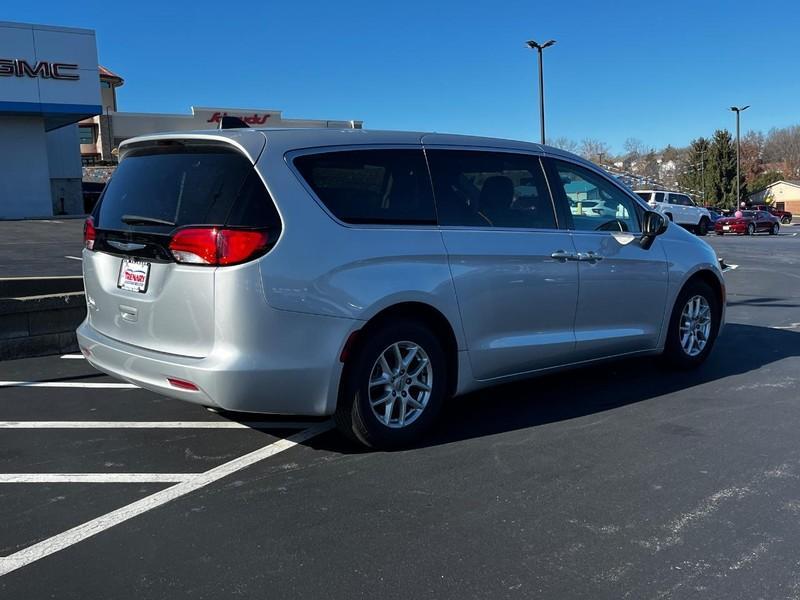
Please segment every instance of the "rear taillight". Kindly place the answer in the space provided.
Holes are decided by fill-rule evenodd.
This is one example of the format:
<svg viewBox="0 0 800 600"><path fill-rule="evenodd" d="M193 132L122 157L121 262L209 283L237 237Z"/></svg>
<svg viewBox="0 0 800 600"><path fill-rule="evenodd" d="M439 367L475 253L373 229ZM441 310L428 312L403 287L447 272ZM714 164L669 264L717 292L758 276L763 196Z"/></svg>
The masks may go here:
<svg viewBox="0 0 800 600"><path fill-rule="evenodd" d="M269 238L266 231L211 228L186 228L175 233L170 243L169 248L177 262L182 263L219 266L230 265L244 262L261 254L268 248Z"/></svg>
<svg viewBox="0 0 800 600"><path fill-rule="evenodd" d="M84 247L90 250L93 250L94 245L96 237L96 231L92 217L88 217L85 222L84 227Z"/></svg>

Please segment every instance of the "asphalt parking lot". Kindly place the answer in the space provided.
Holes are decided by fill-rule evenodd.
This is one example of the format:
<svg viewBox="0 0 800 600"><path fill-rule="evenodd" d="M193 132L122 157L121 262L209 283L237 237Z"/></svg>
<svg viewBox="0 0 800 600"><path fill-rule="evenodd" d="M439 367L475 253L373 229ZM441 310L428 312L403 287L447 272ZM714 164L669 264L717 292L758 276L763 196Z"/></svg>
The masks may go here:
<svg viewBox="0 0 800 600"><path fill-rule="evenodd" d="M291 421L241 415L222 415L122 384L92 370L82 359L54 357L0 362L0 595L4 598L414 598L800 598L800 237L788 226L780 236L706 238L734 269L728 272L728 324L708 362L698 371L676 373L663 368L656 359L629 360L491 389L449 402L437 432L414 450L371 454L343 440L326 421Z"/></svg>
<svg viewBox="0 0 800 600"><path fill-rule="evenodd" d="M58 276L81 275L81 265L80 258L83 245L83 218L61 218L55 217L51 219L40 219L0 221L0 277L41 276Z"/></svg>

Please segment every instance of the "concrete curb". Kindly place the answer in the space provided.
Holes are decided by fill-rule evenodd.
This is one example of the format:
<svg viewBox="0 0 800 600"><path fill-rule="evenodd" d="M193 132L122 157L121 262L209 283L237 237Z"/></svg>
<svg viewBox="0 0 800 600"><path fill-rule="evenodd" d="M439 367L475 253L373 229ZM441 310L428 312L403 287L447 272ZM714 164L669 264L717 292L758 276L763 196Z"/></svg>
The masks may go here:
<svg viewBox="0 0 800 600"><path fill-rule="evenodd" d="M62 276L6 277L0 278L0 299L63 294L83 291L83 278L79 275L73 276Z"/></svg>
<svg viewBox="0 0 800 600"><path fill-rule="evenodd" d="M75 331L86 315L85 294L81 291L62 294L0 299L0 360L5 360L74 352L78 350Z"/></svg>

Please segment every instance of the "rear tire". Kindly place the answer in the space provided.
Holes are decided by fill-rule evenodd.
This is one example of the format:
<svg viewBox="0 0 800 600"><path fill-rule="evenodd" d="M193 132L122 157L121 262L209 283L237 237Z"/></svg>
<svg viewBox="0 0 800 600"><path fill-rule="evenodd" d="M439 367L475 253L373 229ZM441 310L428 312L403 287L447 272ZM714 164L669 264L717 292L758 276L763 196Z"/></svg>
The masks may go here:
<svg viewBox="0 0 800 600"><path fill-rule="evenodd" d="M707 217L702 217L697 227L697 235L701 236L705 236L707 234L710 221Z"/></svg>
<svg viewBox="0 0 800 600"><path fill-rule="evenodd" d="M411 319L402 319L361 334L364 341L355 351L345 367L344 378L334 418L338 429L347 436L371 448L384 449L408 446L422 436L433 424L445 399L448 377L446 356L442 345L437 338L425 325ZM414 348L413 356L405 369L402 362L409 358ZM421 409L413 405L422 403ZM429 390L423 390L429 384ZM400 353L401 359L395 357Z"/></svg>
<svg viewBox="0 0 800 600"><path fill-rule="evenodd" d="M746 235L751 236L755 234L756 230L755 226L753 223L749 223L747 227Z"/></svg>
<svg viewBox="0 0 800 600"><path fill-rule="evenodd" d="M716 293L708 284L702 281L696 280L690 282L682 289L677 298L671 316L663 355L672 366L679 369L688 369L697 367L705 361L712 349L718 333L721 319L721 309ZM690 301L694 301L699 307L708 306L709 329L706 335L702 330L700 314L696 317L686 314ZM692 334L695 341L703 341L702 348L696 345L689 351L687 347L692 340ZM687 340L687 331L689 335Z"/></svg>

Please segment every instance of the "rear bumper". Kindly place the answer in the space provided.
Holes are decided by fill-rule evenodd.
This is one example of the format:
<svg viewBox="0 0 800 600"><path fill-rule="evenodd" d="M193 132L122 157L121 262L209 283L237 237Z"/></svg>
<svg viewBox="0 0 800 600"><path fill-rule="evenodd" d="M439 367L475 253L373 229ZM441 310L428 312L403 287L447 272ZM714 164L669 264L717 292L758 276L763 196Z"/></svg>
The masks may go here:
<svg viewBox="0 0 800 600"><path fill-rule="evenodd" d="M715 225L715 233L734 234L741 234L746 233L747 229L747 225L730 225L729 229L724 229L722 225Z"/></svg>
<svg viewBox="0 0 800 600"><path fill-rule="evenodd" d="M263 348L248 348L229 343L216 345L208 356L201 358L184 357L152 351L115 340L97 331L85 320L76 331L79 345L88 362L99 370L165 396L225 410L275 414L321 416L332 414L335 409L342 364L339 359L343 345L349 334L360 326L359 321L280 311L280 325L265 332ZM177 388L169 383L168 377L188 382L198 387L196 391Z"/></svg>

